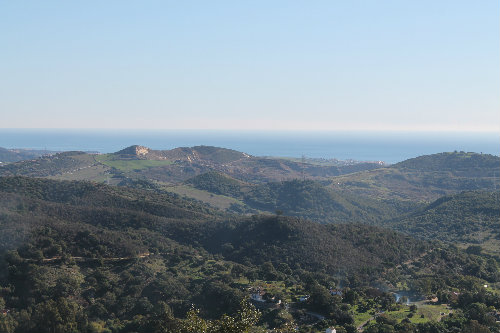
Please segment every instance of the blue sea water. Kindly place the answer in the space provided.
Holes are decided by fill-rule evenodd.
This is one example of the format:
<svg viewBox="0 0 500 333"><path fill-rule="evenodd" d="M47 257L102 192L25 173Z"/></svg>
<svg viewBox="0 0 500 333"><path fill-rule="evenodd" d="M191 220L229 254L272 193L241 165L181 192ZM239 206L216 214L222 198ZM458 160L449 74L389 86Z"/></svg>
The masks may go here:
<svg viewBox="0 0 500 333"><path fill-rule="evenodd" d="M319 132L263 131L219 131L197 130L70 130L56 129L0 129L0 147L9 148L26 148L65 151L71 150L96 151L103 153L115 152L131 145L141 145L156 149L164 149L200 145L209 145L233 149L257 156L271 156L325 158L350 159L365 161L383 161L387 163L395 163L412 157L448 151L465 151L500 155L500 133L416 132Z"/></svg>

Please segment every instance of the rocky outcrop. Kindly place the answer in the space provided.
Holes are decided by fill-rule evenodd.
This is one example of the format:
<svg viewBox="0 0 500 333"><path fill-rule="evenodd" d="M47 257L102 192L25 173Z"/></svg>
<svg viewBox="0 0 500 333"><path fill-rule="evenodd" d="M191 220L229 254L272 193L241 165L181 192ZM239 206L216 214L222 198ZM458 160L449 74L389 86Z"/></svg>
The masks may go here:
<svg viewBox="0 0 500 333"><path fill-rule="evenodd" d="M132 156L139 157L145 157L149 154L151 150L150 148L138 145L133 145L117 152L116 154L118 155L127 156L134 157Z"/></svg>

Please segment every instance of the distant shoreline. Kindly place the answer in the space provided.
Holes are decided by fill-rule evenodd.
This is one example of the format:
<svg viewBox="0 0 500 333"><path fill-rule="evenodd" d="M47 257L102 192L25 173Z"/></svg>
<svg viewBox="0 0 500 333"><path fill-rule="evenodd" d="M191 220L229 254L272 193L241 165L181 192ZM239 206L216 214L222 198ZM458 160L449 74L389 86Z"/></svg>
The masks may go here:
<svg viewBox="0 0 500 333"><path fill-rule="evenodd" d="M364 161L382 161L390 164L418 156L448 151L464 151L500 155L500 133L448 132L348 132L264 131L219 131L197 130L109 130L93 129L85 130L63 129L0 129L0 147L60 151L78 150L105 153L115 152L128 146L137 144L160 150L201 145L209 145L233 149L256 156L299 157Z"/></svg>

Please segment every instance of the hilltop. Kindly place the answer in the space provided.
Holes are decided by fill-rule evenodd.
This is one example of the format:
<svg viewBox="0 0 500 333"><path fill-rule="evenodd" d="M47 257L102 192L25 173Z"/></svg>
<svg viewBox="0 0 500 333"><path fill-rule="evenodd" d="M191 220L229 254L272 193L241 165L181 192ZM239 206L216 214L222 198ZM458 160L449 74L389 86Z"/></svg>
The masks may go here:
<svg viewBox="0 0 500 333"><path fill-rule="evenodd" d="M212 163L221 164L233 162L251 156L231 149L207 146L181 147L169 150L155 150L142 146L135 145L126 148L115 153L110 154L118 158L122 157L129 158L138 158L152 160L160 160L183 161L206 163Z"/></svg>

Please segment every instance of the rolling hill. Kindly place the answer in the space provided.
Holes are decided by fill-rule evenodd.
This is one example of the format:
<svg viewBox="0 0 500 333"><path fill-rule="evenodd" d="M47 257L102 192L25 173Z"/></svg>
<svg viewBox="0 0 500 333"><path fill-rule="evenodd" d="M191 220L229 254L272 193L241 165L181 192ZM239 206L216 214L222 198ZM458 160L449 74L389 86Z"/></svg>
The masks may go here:
<svg viewBox="0 0 500 333"><path fill-rule="evenodd" d="M211 193L237 199L239 203L234 203L230 208L237 211L258 211L274 213L278 211L281 214L300 217L322 223L345 223L349 222L375 224L415 209L418 205L409 202L385 201L377 200L362 196L356 196L349 193L339 193L318 182L307 180L294 180L278 182L270 182L263 184L254 184L242 182L217 172L209 172L189 179L186 183L194 188Z"/></svg>
<svg viewBox="0 0 500 333"><path fill-rule="evenodd" d="M421 156L391 166L332 178L331 188L339 192L346 192L378 198L431 202L444 195L454 194L462 191L479 190L486 190L491 191L495 189L495 184L500 184L500 157L486 154L458 152L452 152Z"/></svg>
<svg viewBox="0 0 500 333"><path fill-rule="evenodd" d="M0 175L19 175L39 177L52 177L69 180L86 180L105 181L117 184L127 178L134 179L143 179L164 184L179 184L195 176L211 171L216 171L241 180L255 183L300 178L304 177L319 180L338 175L381 167L378 163L360 163L348 165L320 165L312 163L305 163L279 158L270 158L256 157L230 149L208 146L182 147L169 150L154 150L141 146L131 146L115 153L107 154L87 154L80 152L68 152L57 154L53 156L45 156L32 161L19 162L0 167Z"/></svg>
<svg viewBox="0 0 500 333"><path fill-rule="evenodd" d="M45 155L51 155L57 153L53 151L44 150L26 149L8 149L0 147L0 163L17 162L19 161L35 159Z"/></svg>
<svg viewBox="0 0 500 333"><path fill-rule="evenodd" d="M443 197L407 216L389 221L384 225L393 229L418 237L429 239L435 239L466 245L479 245L489 252L500 254L500 192L496 192L464 192L457 194Z"/></svg>
<svg viewBox="0 0 500 333"><path fill-rule="evenodd" d="M42 177L58 176L62 177L66 174L77 174L80 172L84 172L85 169L94 167L96 164L93 154L89 154L82 152L65 152L47 156L45 156L31 160L21 161L0 166L0 176L19 176Z"/></svg>
<svg viewBox="0 0 500 333"><path fill-rule="evenodd" d="M66 234L65 228L77 230L76 226L120 234L121 232L130 233L152 232L157 234L156 238L164 237L186 245L198 243L214 254L219 253L222 245L229 242L243 246L242 236L247 238L264 243L271 247L286 240L289 248L279 250L291 253L293 240L298 240L306 247L295 251L296 255L302 252L312 254L318 248L325 246L330 242L335 246L321 251L336 263L321 259L331 272L347 269L348 264L352 270L357 266L356 261L344 256L352 252L352 248L344 249L345 246L362 246L357 250L369 249L369 240L382 236L398 248L408 241L407 237L390 231L362 225L350 226L323 226L313 222L286 217L260 217L248 218L225 214L202 205L167 194L86 182L76 182L58 181L20 177L1 177L0 182L1 207L8 215L3 217L4 222L13 219L18 222L10 225L12 227L26 225L26 229L35 233L46 226L51 229L56 228L60 235ZM408 259L416 248L420 248L416 242L405 246L390 255L390 260L400 261ZM73 256L81 255L78 250L88 250L67 238L64 246ZM365 262L365 257L370 257L375 268L383 259L374 259L375 252L369 255L365 253L359 256L359 260ZM139 242L143 247L151 246L151 240L138 238L133 244ZM259 253L244 258L259 263L263 257ZM15 231L11 234L4 232L4 243L17 237ZM308 265L309 259L302 257L297 263ZM42 244L37 245L42 252L46 250ZM279 257L269 258L267 260L277 261ZM235 259L238 255L233 253L230 258ZM261 236L249 236L256 233ZM378 246L375 241L371 246ZM262 248L263 244L254 248ZM20 222L23 215L24 222Z"/></svg>

